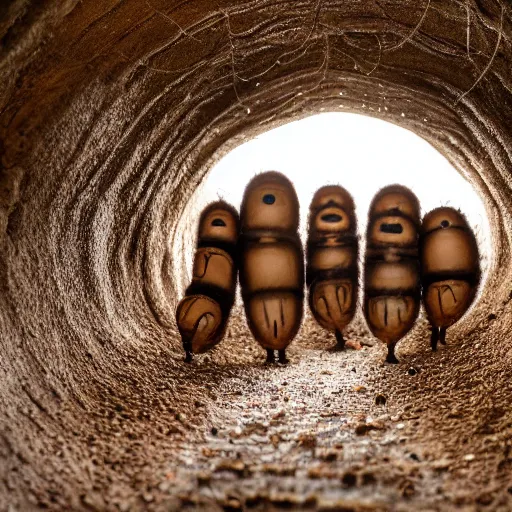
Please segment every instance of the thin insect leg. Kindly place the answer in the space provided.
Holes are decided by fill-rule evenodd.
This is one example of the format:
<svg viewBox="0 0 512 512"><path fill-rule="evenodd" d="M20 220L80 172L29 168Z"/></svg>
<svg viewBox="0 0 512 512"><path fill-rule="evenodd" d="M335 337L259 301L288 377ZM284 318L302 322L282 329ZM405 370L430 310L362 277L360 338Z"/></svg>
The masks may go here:
<svg viewBox="0 0 512 512"><path fill-rule="evenodd" d="M340 330L336 329L335 331L335 335L337 343L336 344L332 349L336 351L345 349L345 340L343 334Z"/></svg>
<svg viewBox="0 0 512 512"><path fill-rule="evenodd" d="M388 345L388 353L386 358L386 362L393 364L398 364L399 362L395 354L395 349L396 343L392 343Z"/></svg>
<svg viewBox="0 0 512 512"><path fill-rule="evenodd" d="M267 354L266 363L275 363L275 355L274 350L268 349L266 349Z"/></svg>
<svg viewBox="0 0 512 512"><path fill-rule="evenodd" d="M192 353L191 349L190 344L189 342L183 342L183 344L185 352L185 357L184 361L187 363L191 363L193 359L192 358Z"/></svg>
<svg viewBox="0 0 512 512"><path fill-rule="evenodd" d="M286 356L285 349L281 349L283 350L278 350L279 362L279 363L283 364L287 364L289 361Z"/></svg>
<svg viewBox="0 0 512 512"><path fill-rule="evenodd" d="M432 351L436 351L439 338L439 329L436 327L431 327L431 343Z"/></svg>
<svg viewBox="0 0 512 512"><path fill-rule="evenodd" d="M444 327L440 328L439 339L439 340L442 345L446 345L446 339L445 341L446 333L446 329L447 328Z"/></svg>

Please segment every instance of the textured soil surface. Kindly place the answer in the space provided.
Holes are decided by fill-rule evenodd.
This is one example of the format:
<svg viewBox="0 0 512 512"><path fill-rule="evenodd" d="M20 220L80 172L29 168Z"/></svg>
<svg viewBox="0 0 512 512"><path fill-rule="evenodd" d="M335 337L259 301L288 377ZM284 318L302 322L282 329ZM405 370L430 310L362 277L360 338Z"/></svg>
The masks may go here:
<svg viewBox="0 0 512 512"><path fill-rule="evenodd" d="M512 176L512 4L507 0L3 0L0 5L0 511L132 511L274 509L512 511L512 337ZM267 367L239 312L235 312L225 342L210 354L185 365L173 316L186 273L177 264L194 241L185 239L183 214L193 193L215 161L232 148L269 128L322 111L348 112L373 116L414 131L438 149L473 185L485 202L491 228L492 256L480 298L468 316L448 333L448 345L431 354L425 323L421 322L398 347L399 366L384 365L384 347L373 344L363 323L356 324L350 337L364 348L335 354L326 350L333 341L307 321L290 351L291 363L285 367Z"/></svg>
<svg viewBox="0 0 512 512"><path fill-rule="evenodd" d="M118 379L118 385L103 397L98 409L84 416L84 423L47 440L45 432L51 421L65 421L66 403L50 412L33 397L33 405L24 412L26 419L39 427L40 437L27 438L4 482L12 500L19 498L22 510L35 508L95 510L334 510L351 511L424 510L512 510L512 417L510 409L510 386L502 387L508 379L508 369L501 362L512 355L503 351L503 315L485 325L475 326L462 339L456 327L449 331L448 345L434 354L429 349L427 324L422 320L398 347L399 365L384 364L385 348L369 336L360 319L349 332L349 339L361 348L332 353L333 338L308 321L289 351L290 365L265 365L263 352L249 336L244 322L232 321L226 341L209 355L197 356L191 366L182 362L183 353L160 354L157 361L147 360L148 374L139 381ZM86 478L79 474L73 488L67 480L72 469L86 469ZM44 465L40 468L25 467L38 449ZM24 497L19 496L16 480L21 476L31 490ZM79 468L68 467L70 450L77 450ZM46 476L44 485L37 468ZM172 381L167 373L174 366ZM45 471L52 468L48 481Z"/></svg>
<svg viewBox="0 0 512 512"><path fill-rule="evenodd" d="M251 354L259 362L238 367L218 385L205 384L207 394L198 398L192 409L180 415L181 422L199 416L204 418L198 437L186 436L180 443L174 460L168 462L160 484L145 497L157 505L166 493L172 495L177 508L188 506L206 510L277 510L284 509L343 510L510 510L512 506L512 418L509 405L511 391L496 384L503 379L499 350L490 350L484 340L491 336L492 329L483 334L477 329L462 340L450 336L450 345L433 354L428 346L428 333L422 324L403 342L399 354L402 361L397 367L383 363L385 351L360 329L352 331L351 339L363 344L361 349L335 353L325 349L333 343L321 330L310 329L290 352L292 362L287 366L265 367L260 349L237 338L232 341L232 350ZM215 361L195 362L198 372L211 368ZM488 392L489 399L484 403L475 397ZM467 358L469 346L475 350L471 362Z"/></svg>

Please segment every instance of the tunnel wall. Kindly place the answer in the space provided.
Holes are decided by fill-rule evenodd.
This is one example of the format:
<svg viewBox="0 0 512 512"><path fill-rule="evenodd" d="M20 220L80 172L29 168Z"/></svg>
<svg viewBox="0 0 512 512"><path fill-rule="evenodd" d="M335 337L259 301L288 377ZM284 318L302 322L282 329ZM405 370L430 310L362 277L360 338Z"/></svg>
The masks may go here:
<svg viewBox="0 0 512 512"><path fill-rule="evenodd" d="M85 488L95 480L87 474L88 440L99 419L117 407L139 411L140 428L160 429L161 424L146 419L147 410L177 410L194 394L175 385L182 370L180 348L173 319L175 279L170 264L180 214L192 192L214 162L233 147L274 126L324 110L351 112L378 117L416 132L444 154L469 179L485 199L492 230L493 259L487 285L473 318L465 324L468 331L491 314L509 313L510 287L512 119L511 8L506 0L365 2L330 0L281 2L201 1L176 2L119 0L104 2L11 2L0 9L1 61L0 127L1 147L1 374L2 449L10 468L21 467L17 477L3 478L2 496L14 491L25 500L23 489L30 488L32 506L48 500L47 483L63 457L71 474L58 471L51 477L73 497L73 479ZM156 398L155 387L165 374L165 397Z"/></svg>

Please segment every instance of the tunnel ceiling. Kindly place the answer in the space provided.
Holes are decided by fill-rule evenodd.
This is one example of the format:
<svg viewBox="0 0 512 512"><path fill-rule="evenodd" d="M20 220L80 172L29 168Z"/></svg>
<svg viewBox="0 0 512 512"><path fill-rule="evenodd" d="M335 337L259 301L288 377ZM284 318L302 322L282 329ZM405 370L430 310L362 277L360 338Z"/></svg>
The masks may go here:
<svg viewBox="0 0 512 512"><path fill-rule="evenodd" d="M74 495L70 481L89 482L77 460L90 457L90 432L113 434L101 422L112 411L138 411L139 428L163 429L158 416L192 400L197 382L185 384L180 349L173 320L175 277L169 273L172 244L180 242L176 228L182 208L215 159L245 139L279 124L324 110L353 112L378 117L413 130L439 149L474 184L486 201L493 232L494 255L491 276L472 325L507 310L510 291L512 120L512 8L508 0L391 0L237 1L89 0L43 1L13 0L0 5L0 181L2 378L2 449L19 471L14 484L3 478L3 495L15 488L21 501L28 487L32 504L47 503L50 472L66 499ZM59 443L69 447L59 457L70 461L67 474L55 470ZM164 398L154 389L165 380ZM152 450L164 453L155 440Z"/></svg>

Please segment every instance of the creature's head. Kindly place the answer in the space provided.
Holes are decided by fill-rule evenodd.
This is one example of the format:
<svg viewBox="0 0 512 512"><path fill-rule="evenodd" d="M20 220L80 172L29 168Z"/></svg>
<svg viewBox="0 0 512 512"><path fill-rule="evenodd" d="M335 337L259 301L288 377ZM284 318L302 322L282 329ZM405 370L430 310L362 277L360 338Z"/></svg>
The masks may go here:
<svg viewBox="0 0 512 512"><path fill-rule="evenodd" d="M351 233L355 233L356 229L355 209L353 200L350 194L342 187L333 185L320 188L315 194L310 205L309 222L309 229L310 233L339 233L344 232Z"/></svg>
<svg viewBox="0 0 512 512"><path fill-rule="evenodd" d="M273 230L291 232L297 232L299 221L299 204L296 192L290 180L280 173L273 171L269 171L258 175L251 180L247 186L243 198L241 210L241 227L243 232L254 230Z"/></svg>
<svg viewBox="0 0 512 512"><path fill-rule="evenodd" d="M434 231L438 229L461 228L466 229L470 228L464 215L459 211L450 207L440 207L431 211L424 217L421 229L421 234L423 235Z"/></svg>
<svg viewBox="0 0 512 512"><path fill-rule="evenodd" d="M236 243L239 231L239 216L235 208L223 201L217 201L207 206L202 213L199 221L198 238L200 241L205 240L217 240L229 243Z"/></svg>
<svg viewBox="0 0 512 512"><path fill-rule="evenodd" d="M420 212L419 201L412 191L400 185L391 185L380 190L374 198L370 206L367 237L370 244L377 245L409 246L417 243L420 220Z"/></svg>

